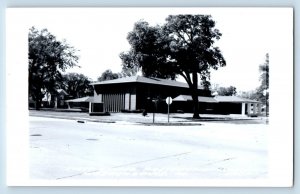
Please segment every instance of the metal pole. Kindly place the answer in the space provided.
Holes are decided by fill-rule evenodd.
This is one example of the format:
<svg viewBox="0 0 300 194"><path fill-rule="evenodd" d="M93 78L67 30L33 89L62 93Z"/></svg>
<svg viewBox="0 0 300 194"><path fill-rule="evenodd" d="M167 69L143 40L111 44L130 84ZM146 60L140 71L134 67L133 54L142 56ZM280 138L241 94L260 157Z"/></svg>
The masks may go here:
<svg viewBox="0 0 300 194"><path fill-rule="evenodd" d="M155 121L155 112L153 110L153 124Z"/></svg>
<svg viewBox="0 0 300 194"><path fill-rule="evenodd" d="M157 104L156 106L156 101L155 100L153 101L154 103L153 116L153 124L155 121L155 114L156 108Z"/></svg>
<svg viewBox="0 0 300 194"><path fill-rule="evenodd" d="M169 107L170 105L168 103L168 124L169 122Z"/></svg>

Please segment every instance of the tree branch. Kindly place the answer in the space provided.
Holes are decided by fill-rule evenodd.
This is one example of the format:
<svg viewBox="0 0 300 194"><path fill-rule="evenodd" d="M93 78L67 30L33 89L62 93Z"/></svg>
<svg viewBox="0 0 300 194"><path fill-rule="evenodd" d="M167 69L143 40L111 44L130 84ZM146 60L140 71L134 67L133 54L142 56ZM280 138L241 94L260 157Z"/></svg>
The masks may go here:
<svg viewBox="0 0 300 194"><path fill-rule="evenodd" d="M184 77L184 78L190 87L192 86L192 82L190 76L187 72L181 71L183 72L178 73L183 77Z"/></svg>
<svg viewBox="0 0 300 194"><path fill-rule="evenodd" d="M181 39L183 39L183 41L187 44L189 44L184 37L180 32L179 30L176 30L176 32Z"/></svg>

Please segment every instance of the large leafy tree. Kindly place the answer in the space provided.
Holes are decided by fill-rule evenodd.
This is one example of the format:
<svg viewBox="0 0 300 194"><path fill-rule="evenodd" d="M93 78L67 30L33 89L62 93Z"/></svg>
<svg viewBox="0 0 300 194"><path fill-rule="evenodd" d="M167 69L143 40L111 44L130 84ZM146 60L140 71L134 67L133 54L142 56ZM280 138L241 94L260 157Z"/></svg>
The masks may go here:
<svg viewBox="0 0 300 194"><path fill-rule="evenodd" d="M198 95L198 87L201 80L203 87L209 88L210 73L211 69L217 69L227 64L219 48L214 45L215 41L220 39L221 33L215 27L215 22L210 15L171 15L166 18L166 23L161 26L150 26L146 21L140 21L135 24L133 31L129 33L127 38L131 46L131 50L120 54L123 64L123 69L130 68L137 66L141 68L145 76L149 76L175 79L177 75L183 76L189 86L194 104L194 113L193 118L199 118Z"/></svg>
<svg viewBox="0 0 300 194"><path fill-rule="evenodd" d="M44 96L45 92L49 92L55 94L57 88L59 87L62 76L61 73L70 67L76 66L78 59L75 49L64 41L58 41L55 36L50 33L46 28L40 31L32 27L29 31L28 41L29 45L29 52L28 56L29 60L29 95L36 103L36 109L40 108L42 99Z"/></svg>
<svg viewBox="0 0 300 194"><path fill-rule="evenodd" d="M62 85L61 87L68 93L71 98L78 98L82 97L89 96L93 95L93 87L90 85L91 81L88 77L82 74L76 73L69 73L62 76Z"/></svg>

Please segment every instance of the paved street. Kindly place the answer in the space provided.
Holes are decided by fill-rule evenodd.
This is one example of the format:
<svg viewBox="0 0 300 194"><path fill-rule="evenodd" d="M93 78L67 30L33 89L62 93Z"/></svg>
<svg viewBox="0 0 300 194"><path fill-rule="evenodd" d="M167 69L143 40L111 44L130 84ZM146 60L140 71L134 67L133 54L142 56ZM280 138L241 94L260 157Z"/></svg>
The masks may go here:
<svg viewBox="0 0 300 194"><path fill-rule="evenodd" d="M30 175L32 179L52 180L81 179L145 179L176 179L227 178L234 179L263 178L267 176L267 130L268 124L240 124L217 122L203 122L192 125L170 126L158 126L148 125L126 121L117 121L113 123L93 122L86 121L82 123L74 120L30 116Z"/></svg>

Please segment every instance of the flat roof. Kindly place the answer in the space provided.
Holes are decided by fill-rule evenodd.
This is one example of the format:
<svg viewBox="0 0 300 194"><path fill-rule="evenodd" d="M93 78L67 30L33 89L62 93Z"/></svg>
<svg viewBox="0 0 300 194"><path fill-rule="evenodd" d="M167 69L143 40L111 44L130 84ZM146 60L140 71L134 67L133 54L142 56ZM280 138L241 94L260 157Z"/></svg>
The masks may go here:
<svg viewBox="0 0 300 194"><path fill-rule="evenodd" d="M109 80L98 82L91 83L91 85L103 85L112 84L131 83L143 83L159 85L163 85L176 87L189 88L188 84L186 83L173 80L164 79L158 78L150 78L142 76L137 75L135 76L126 77L110 80ZM198 89L204 89L200 85Z"/></svg>
<svg viewBox="0 0 300 194"><path fill-rule="evenodd" d="M215 96L214 98L219 102L232 102L241 103L245 102L246 104L246 102L251 103L258 103L258 101L244 98L236 96Z"/></svg>
<svg viewBox="0 0 300 194"><path fill-rule="evenodd" d="M244 98L236 96L223 96L207 97L199 96L198 99L199 102L203 102L214 103L222 102L239 103L259 103L258 101ZM192 99L193 98L189 95L180 95L173 99L173 101L191 101Z"/></svg>
<svg viewBox="0 0 300 194"><path fill-rule="evenodd" d="M198 96L198 101L201 102L215 103L219 102L217 101L212 97L210 97ZM189 95L181 95L177 96L177 97L172 100L174 101L192 101L192 97Z"/></svg>
<svg viewBox="0 0 300 194"><path fill-rule="evenodd" d="M85 96L87 97L83 97L74 99L66 100L66 102L93 102L94 98L93 96Z"/></svg>

